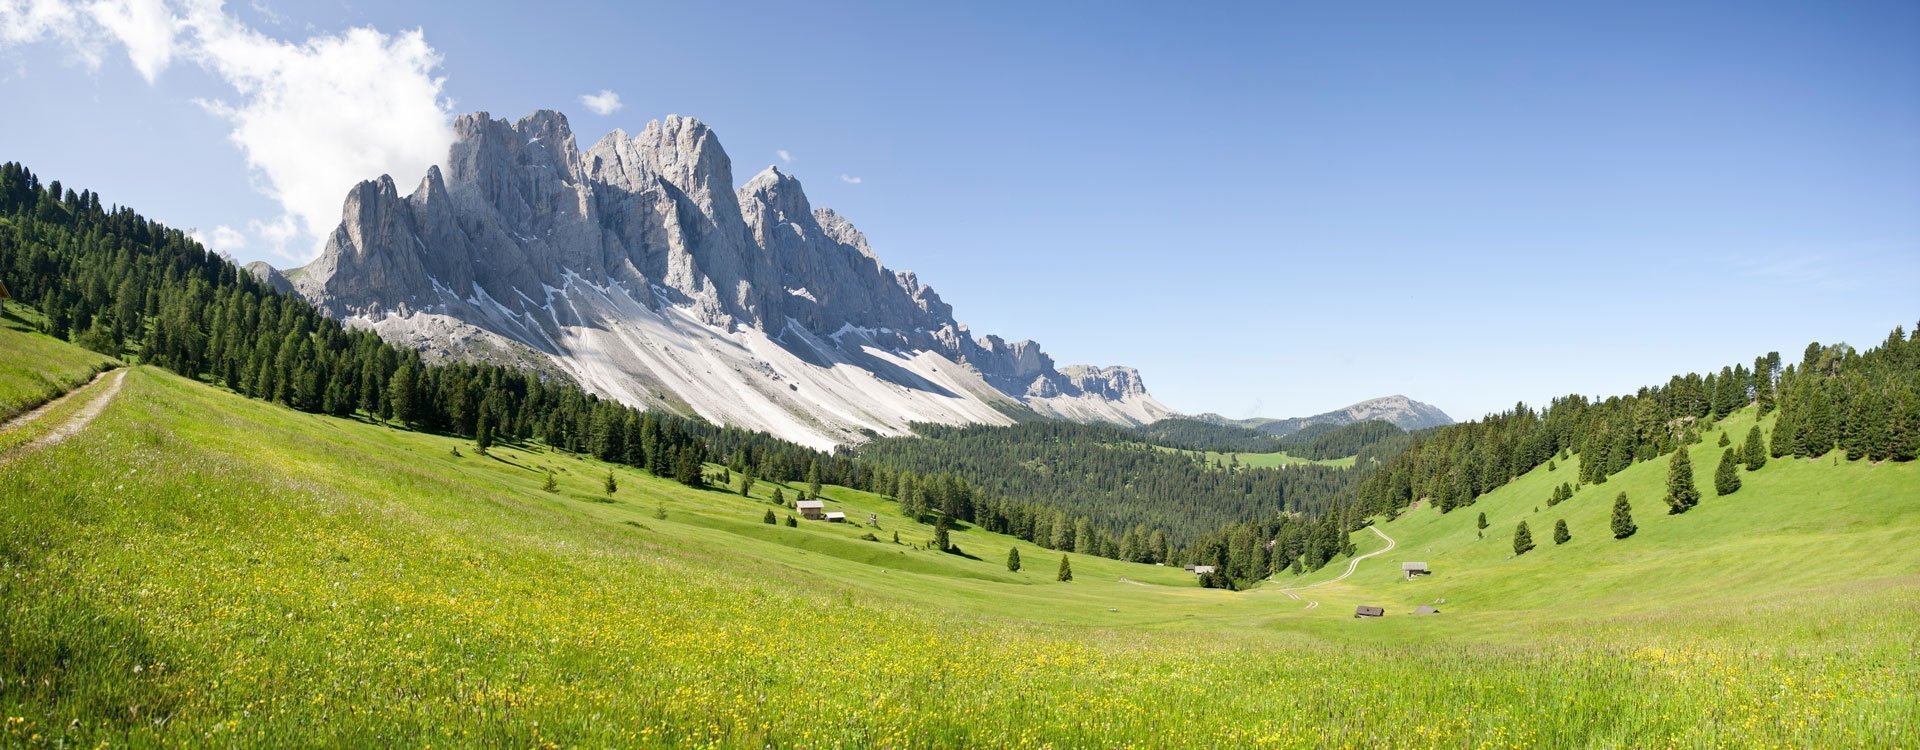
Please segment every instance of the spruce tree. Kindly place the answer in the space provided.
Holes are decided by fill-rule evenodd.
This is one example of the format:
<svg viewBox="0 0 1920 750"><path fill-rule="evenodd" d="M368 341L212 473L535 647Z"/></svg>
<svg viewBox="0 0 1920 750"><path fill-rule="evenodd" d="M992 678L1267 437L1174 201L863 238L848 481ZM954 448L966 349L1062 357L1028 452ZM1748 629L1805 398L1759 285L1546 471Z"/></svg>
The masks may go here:
<svg viewBox="0 0 1920 750"><path fill-rule="evenodd" d="M938 551L949 551L950 545L947 516L942 515L936 520L933 537L933 548Z"/></svg>
<svg viewBox="0 0 1920 750"><path fill-rule="evenodd" d="M1556 521L1554 533L1554 540L1556 545L1563 544L1570 540L1571 536L1566 523L1563 518Z"/></svg>
<svg viewBox="0 0 1920 750"><path fill-rule="evenodd" d="M1670 460L1667 495L1665 499L1670 508L1670 514L1682 514L1699 503L1700 496L1699 491L1694 482L1690 459L1684 443L1674 451Z"/></svg>
<svg viewBox="0 0 1920 750"><path fill-rule="evenodd" d="M553 493L558 491L558 487L555 475L550 469L546 474L542 488L546 492Z"/></svg>
<svg viewBox="0 0 1920 750"><path fill-rule="evenodd" d="M1739 463L1732 448L1726 448L1716 471L1715 480L1716 494L1722 496L1732 494L1741 488L1741 481L1737 474L1737 467Z"/></svg>
<svg viewBox="0 0 1920 750"><path fill-rule="evenodd" d="M1478 516L1477 525L1479 529L1486 529L1489 524L1485 513L1481 512Z"/></svg>
<svg viewBox="0 0 1920 750"><path fill-rule="evenodd" d="M1767 451L1765 447L1759 426L1756 424L1749 429L1743 448L1743 454L1746 465L1747 471L1757 471L1767 463Z"/></svg>
<svg viewBox="0 0 1920 750"><path fill-rule="evenodd" d="M786 503L784 494L781 488L776 487L771 497L771 502L776 505L785 507Z"/></svg>
<svg viewBox="0 0 1920 750"><path fill-rule="evenodd" d="M486 414L482 411L475 428L475 440L476 452L482 455L487 455L487 451L493 444L492 426Z"/></svg>
<svg viewBox="0 0 1920 750"><path fill-rule="evenodd" d="M604 489L607 496L611 498L617 492L618 486L613 472L609 469L604 484Z"/></svg>
<svg viewBox="0 0 1920 750"><path fill-rule="evenodd" d="M773 525L777 524L777 518L774 512L770 508L764 513L763 522L766 524Z"/></svg>
<svg viewBox="0 0 1920 750"><path fill-rule="evenodd" d="M1611 529L1616 539L1624 539L1634 534L1638 530L1631 516L1631 509L1627 494L1623 491L1617 497L1612 510Z"/></svg>
<svg viewBox="0 0 1920 750"><path fill-rule="evenodd" d="M821 480L818 462L810 462L807 477L807 499L818 499L821 491Z"/></svg>
<svg viewBox="0 0 1920 750"><path fill-rule="evenodd" d="M785 525L788 527L796 527L798 526L796 518L790 515L788 515L785 520Z"/></svg>
<svg viewBox="0 0 1920 750"><path fill-rule="evenodd" d="M1006 563L1007 569L1012 572L1018 572L1021 568L1020 554L1017 547L1010 548Z"/></svg>
<svg viewBox="0 0 1920 750"><path fill-rule="evenodd" d="M1522 555L1534 548L1528 524L1522 520L1517 526L1513 539L1513 547L1515 555Z"/></svg>
<svg viewBox="0 0 1920 750"><path fill-rule="evenodd" d="M742 475L740 490L740 495L744 497L750 497L750 494L757 481L753 471L750 469L742 471Z"/></svg>
<svg viewBox="0 0 1920 750"><path fill-rule="evenodd" d="M1721 430L1717 442L1717 446L1722 447L1730 446L1731 441L1726 430Z"/></svg>
<svg viewBox="0 0 1920 750"><path fill-rule="evenodd" d="M1057 575L1057 580L1063 582L1069 582L1073 580L1073 576L1068 555L1062 555L1061 561Z"/></svg>

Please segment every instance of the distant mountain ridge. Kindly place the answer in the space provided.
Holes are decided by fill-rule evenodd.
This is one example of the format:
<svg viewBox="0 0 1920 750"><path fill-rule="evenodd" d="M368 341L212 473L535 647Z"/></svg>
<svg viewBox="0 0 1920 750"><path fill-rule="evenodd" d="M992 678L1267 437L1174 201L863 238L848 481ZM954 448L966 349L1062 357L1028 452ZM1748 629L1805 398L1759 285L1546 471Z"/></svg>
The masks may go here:
<svg viewBox="0 0 1920 750"><path fill-rule="evenodd" d="M1053 417L1137 426L1177 414L1149 395L1138 372L1128 367L1057 366L1034 342L975 335L954 319L951 307L912 273L885 268L859 231L832 210L811 207L797 178L770 166L735 190L729 159L711 130L696 119L670 116L633 135L617 130L582 151L563 114L543 110L512 123L481 113L459 116L445 168L432 167L412 192L403 195L389 176L363 182L347 195L342 220L317 261L283 275L263 265L249 269L269 284L288 286L330 314L437 357L532 363L542 360L592 392L646 408L665 408L772 434L819 448L910 432L911 422L1009 424L1022 409Z"/></svg>
<svg viewBox="0 0 1920 750"><path fill-rule="evenodd" d="M1266 418L1233 419L1212 413L1196 415L1194 419L1215 424L1242 427L1275 436L1286 436L1315 425L1339 426L1372 420L1386 421L1410 432L1417 430L1454 424L1455 420L1437 407L1398 394L1364 401L1336 410L1311 416L1282 419Z"/></svg>

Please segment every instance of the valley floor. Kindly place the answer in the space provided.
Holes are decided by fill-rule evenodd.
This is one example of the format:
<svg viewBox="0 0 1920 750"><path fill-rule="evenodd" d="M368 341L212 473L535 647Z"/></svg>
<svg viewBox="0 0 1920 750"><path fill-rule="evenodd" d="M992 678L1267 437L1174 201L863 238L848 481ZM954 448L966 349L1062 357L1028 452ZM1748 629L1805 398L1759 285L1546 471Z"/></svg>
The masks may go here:
<svg viewBox="0 0 1920 750"><path fill-rule="evenodd" d="M1550 509L1543 501L1562 476L1540 470L1450 515L1419 509L1380 528L1399 545L1296 601L1282 590L1329 580L1349 562L1240 593L1200 589L1183 570L1072 556L1073 582L1054 581L1061 554L972 528L952 534L963 555L921 549L931 530L901 518L887 499L830 486L828 508L879 524L786 523L766 481L751 496L692 489L535 446L499 446L484 456L462 441L289 411L140 366L96 421L63 443L12 455L0 474L0 745L311 745L1219 747L1891 747L1919 745L1920 466L1777 461L1747 478L1748 488L1677 517L1657 514L1661 461L1641 464ZM1630 492L1642 533L1618 542L1604 533L1606 507L1621 489ZM1540 548L1512 557L1511 529L1529 519ZM1400 581L1402 560L1428 560L1436 575ZM1566 546L1549 539L1559 516L1576 530ZM1443 599L1439 616L1403 616L1411 607ZM1386 606L1383 619L1351 618L1360 603ZM1385 547L1384 537L1356 533L1363 554ZM1026 569L1006 570L1008 548L1019 548ZM1483 510L1492 522L1483 539L1472 526ZM621 486L610 498L601 485L610 470Z"/></svg>

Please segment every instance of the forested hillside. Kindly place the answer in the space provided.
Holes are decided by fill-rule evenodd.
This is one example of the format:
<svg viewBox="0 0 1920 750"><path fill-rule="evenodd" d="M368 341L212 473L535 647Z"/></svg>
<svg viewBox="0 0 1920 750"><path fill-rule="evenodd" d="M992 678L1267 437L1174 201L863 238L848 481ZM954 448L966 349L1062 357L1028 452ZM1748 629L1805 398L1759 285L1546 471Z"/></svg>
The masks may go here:
<svg viewBox="0 0 1920 750"><path fill-rule="evenodd" d="M953 473L991 494L1026 498L1090 520L1097 527L1163 529L1181 544L1227 526L1253 519L1271 519L1288 512L1316 515L1331 508L1355 485L1355 471L1312 465L1278 468L1243 467L1227 472L1185 453L1164 450L1142 443L1138 434L1120 427L1062 422L1039 422L1005 427L917 425L919 437L876 440L859 448L859 457L880 466L926 473Z"/></svg>
<svg viewBox="0 0 1920 750"><path fill-rule="evenodd" d="M1920 332L1895 328L1881 345L1862 354L1846 344L1809 344L1800 363L1783 366L1778 352L1756 357L1753 363L1725 366L1718 373L1675 375L1663 386L1643 387L1634 394L1597 401L1577 395L1555 399L1544 411L1522 405L1484 419L1428 432L1361 484L1358 500L1369 513L1391 513L1423 497L1444 511L1461 506L1542 464L1579 454L1578 484L1598 484L1634 463L1671 453L1679 445L1697 442L1712 424L1745 405L1756 405L1762 416L1780 410L1779 426L1765 449L1757 431L1726 446L1729 455L1755 469L1770 456L1821 457L1837 450L1845 460L1910 461L1920 454Z"/></svg>
<svg viewBox="0 0 1920 750"><path fill-rule="evenodd" d="M1145 440L1160 445L1194 451L1243 452L1258 453L1278 450L1281 441L1276 437L1241 426L1220 424L1188 417L1175 417L1134 428Z"/></svg>

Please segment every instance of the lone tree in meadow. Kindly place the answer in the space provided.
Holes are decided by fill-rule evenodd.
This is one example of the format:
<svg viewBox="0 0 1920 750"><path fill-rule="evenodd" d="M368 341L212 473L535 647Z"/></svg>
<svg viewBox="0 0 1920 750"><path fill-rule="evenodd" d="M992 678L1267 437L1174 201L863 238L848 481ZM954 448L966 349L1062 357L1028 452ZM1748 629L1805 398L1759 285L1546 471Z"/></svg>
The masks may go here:
<svg viewBox="0 0 1920 750"><path fill-rule="evenodd" d="M774 512L769 508L765 513L763 520L764 523L770 525L776 525L778 521Z"/></svg>
<svg viewBox="0 0 1920 750"><path fill-rule="evenodd" d="M1515 555L1522 555L1534 548L1534 546L1528 525L1524 520L1517 525L1513 540L1513 547Z"/></svg>
<svg viewBox="0 0 1920 750"><path fill-rule="evenodd" d="M1489 524L1485 513L1481 512L1478 516L1477 524L1478 528L1483 530L1488 528Z"/></svg>
<svg viewBox="0 0 1920 750"><path fill-rule="evenodd" d="M1727 431L1721 430L1717 442L1717 447L1726 447L1730 445L1731 441Z"/></svg>
<svg viewBox="0 0 1920 750"><path fill-rule="evenodd" d="M1732 448L1726 448L1715 473L1715 484L1716 494L1722 496L1731 494L1739 490L1742 483L1737 473L1739 462Z"/></svg>
<svg viewBox="0 0 1920 750"><path fill-rule="evenodd" d="M1617 497L1612 510L1611 528L1616 539L1624 539L1634 534L1638 530L1631 516L1631 509L1627 494L1623 491Z"/></svg>
<svg viewBox="0 0 1920 750"><path fill-rule="evenodd" d="M476 452L482 455L487 455L487 451L493 444L493 434L491 424L484 410L478 417L475 430L475 440Z"/></svg>
<svg viewBox="0 0 1920 750"><path fill-rule="evenodd" d="M771 498L771 503L785 507L786 502L784 494L781 488L776 487Z"/></svg>
<svg viewBox="0 0 1920 750"><path fill-rule="evenodd" d="M1073 576L1068 555L1062 555L1061 562L1058 571L1057 580L1063 582L1069 582L1073 580Z"/></svg>
<svg viewBox="0 0 1920 750"><path fill-rule="evenodd" d="M1695 486L1689 455L1684 444L1676 448L1670 460L1667 495L1665 499L1670 508L1670 514L1682 514L1698 504L1700 497L1699 489Z"/></svg>
<svg viewBox="0 0 1920 750"><path fill-rule="evenodd" d="M1556 523L1554 531L1554 540L1556 545L1563 544L1571 539L1570 531L1564 519L1558 519Z"/></svg>
<svg viewBox="0 0 1920 750"><path fill-rule="evenodd" d="M790 515L785 518L785 525L788 527L797 527L797 519Z"/></svg>
<svg viewBox="0 0 1920 750"><path fill-rule="evenodd" d="M740 491L740 495L744 497L750 497L751 491L756 483L756 478L752 469L747 469L742 474Z"/></svg>
<svg viewBox="0 0 1920 750"><path fill-rule="evenodd" d="M604 487L605 493L610 497L614 496L618 489L618 485L613 473L610 469L605 480Z"/></svg>
<svg viewBox="0 0 1920 750"><path fill-rule="evenodd" d="M1766 464L1768 457L1767 450L1762 438L1759 426L1756 425L1750 428L1744 443L1742 456L1744 460L1748 471L1757 471Z"/></svg>
<svg viewBox="0 0 1920 750"><path fill-rule="evenodd" d="M1008 570L1012 572L1018 572L1021 568L1020 554L1017 548L1010 548L1006 563Z"/></svg>
<svg viewBox="0 0 1920 750"><path fill-rule="evenodd" d="M947 518L943 515L938 518L935 525L933 539L934 548L939 551L948 551L951 545L950 544Z"/></svg>
<svg viewBox="0 0 1920 750"><path fill-rule="evenodd" d="M544 492L554 493L558 491L558 487L556 477L552 471L548 470L545 476L542 488Z"/></svg>

